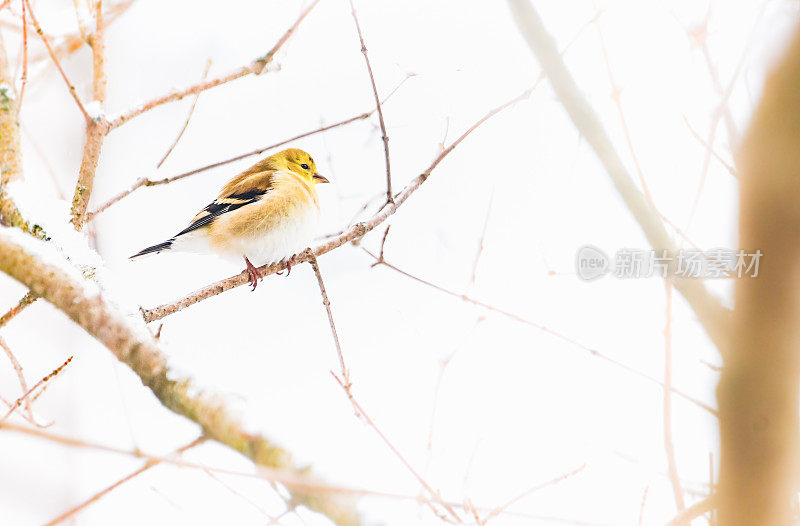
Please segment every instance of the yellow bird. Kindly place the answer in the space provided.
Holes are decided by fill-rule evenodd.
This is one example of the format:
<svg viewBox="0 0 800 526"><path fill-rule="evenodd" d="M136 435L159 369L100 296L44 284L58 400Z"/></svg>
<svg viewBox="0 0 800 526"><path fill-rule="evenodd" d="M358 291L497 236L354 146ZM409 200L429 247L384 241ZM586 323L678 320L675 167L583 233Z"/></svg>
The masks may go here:
<svg viewBox="0 0 800 526"><path fill-rule="evenodd" d="M316 184L330 182L319 173L312 157L300 149L290 148L263 159L235 177L225 185L216 199L196 215L185 229L166 241L144 249L129 259L170 250L215 254L228 258L244 258L253 291L263 276L256 265L276 263L292 256L307 248L317 233L320 211ZM292 260L288 259L287 264L290 272Z"/></svg>

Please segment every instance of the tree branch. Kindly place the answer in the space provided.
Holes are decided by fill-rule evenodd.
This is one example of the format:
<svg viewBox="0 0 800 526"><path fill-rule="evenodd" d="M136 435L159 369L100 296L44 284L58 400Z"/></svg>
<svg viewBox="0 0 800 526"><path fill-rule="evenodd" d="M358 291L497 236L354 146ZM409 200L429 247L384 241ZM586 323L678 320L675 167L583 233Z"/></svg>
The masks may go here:
<svg viewBox="0 0 800 526"><path fill-rule="evenodd" d="M511 100L492 110L474 124L457 139L441 152L424 172L415 178L395 197L394 202L388 204L367 221L358 223L340 234L313 248L313 256L320 256L354 240L359 239L381 224L397 210L427 179L442 160L448 155L469 135L494 115L517 102L527 98L540 82L537 81L533 86ZM146 322L158 320L194 304L249 282L248 273L245 271L202 288L175 302L148 309L143 309L143 317ZM278 263L273 265L259 267L264 277L282 270L286 267L286 263ZM295 264L309 261L309 253L303 252L294 257Z"/></svg>
<svg viewBox="0 0 800 526"><path fill-rule="evenodd" d="M109 131L118 127L129 120L138 116L154 108L164 104L180 100L187 96L221 85L251 74L259 75L267 71L267 67L273 60L276 54L289 39L312 9L318 4L320 0L314 0L300 15L291 27L286 31L269 51L249 64L236 69L224 75L183 88L152 100L129 110L109 120Z"/></svg>
<svg viewBox="0 0 800 526"><path fill-rule="evenodd" d="M364 57L366 65L368 71L375 100L377 110L384 148L386 169L387 185L387 203L393 203L393 197L389 148L389 139L386 128L381 103L364 39L355 8L354 1L350 0L351 12L354 20L361 46L361 51Z"/></svg>
<svg viewBox="0 0 800 526"><path fill-rule="evenodd" d="M219 398L210 393L199 391L190 379L175 380L168 373L166 357L153 339L145 331L139 330L117 310L105 302L101 296L88 296L83 285L57 266L44 263L31 253L39 248L39 242L22 238L11 229L0 229L0 270L8 274L60 310L78 325L104 345L121 361L130 367L152 391L165 407L196 422L207 436L238 451L260 465L288 470L301 475L302 470L293 466L288 452L274 445L262 436L248 433ZM294 490L295 501L327 515L339 525L358 524L356 512L342 502L323 494L307 493Z"/></svg>
<svg viewBox="0 0 800 526"><path fill-rule="evenodd" d="M656 211L652 208L639 190L618 155L599 118L580 91L558 52L553 38L548 34L538 13L529 0L507 0L520 32L539 61L560 101L576 127L592 147L612 181L617 191L643 231L650 245L657 250L666 249L672 252L676 250ZM728 331L730 324L730 311L722 306L718 299L711 295L699 280L678 279L673 282L676 289L682 294L696 314L700 323L719 350L724 353L728 343Z"/></svg>
<svg viewBox="0 0 800 526"><path fill-rule="evenodd" d="M87 221L91 220L97 215L135 191L142 187L156 186L171 183L202 172L252 156L257 155L287 144L299 139L327 131L360 120L367 119L375 111L373 110L339 122L297 135L274 144L267 146L221 161L204 166L173 176L166 178L154 180L143 178L138 179L131 187L110 199L95 210L87 214Z"/></svg>
<svg viewBox="0 0 800 526"><path fill-rule="evenodd" d="M736 281L734 292L735 307L730 352L725 357L717 393L720 412L720 434L721 448L719 490L720 499L719 522L727 526L750 525L776 526L794 522L793 504L797 498L798 444L800 440L798 413L798 393L800 385L800 268L797 263L800 258L800 211L796 205L800 192L800 90L800 30L796 29L786 52L766 79L762 96L737 157L740 176L739 244L753 254L758 248L764 255L765 263L759 270L757 278L746 276Z"/></svg>
<svg viewBox="0 0 800 526"><path fill-rule="evenodd" d="M101 116L87 119L86 138L80 169L72 203L72 217L71 222L76 230L80 231L85 223L86 213L92 190L104 138L109 128L105 118L101 112ZM104 27L101 0L97 0L95 6L95 31L90 35L89 42L92 48L93 64L93 82L94 102L99 105L98 111L102 112L107 90L107 80L105 70L105 52Z"/></svg>

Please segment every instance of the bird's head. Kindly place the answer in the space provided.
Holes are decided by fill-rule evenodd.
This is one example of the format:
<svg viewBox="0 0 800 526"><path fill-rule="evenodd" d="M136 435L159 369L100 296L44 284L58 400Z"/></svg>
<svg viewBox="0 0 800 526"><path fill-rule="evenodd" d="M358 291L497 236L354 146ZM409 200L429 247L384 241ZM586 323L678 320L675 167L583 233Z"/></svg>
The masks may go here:
<svg viewBox="0 0 800 526"><path fill-rule="evenodd" d="M312 157L304 151L296 148L290 148L273 155L271 160L278 169L290 171L302 177L313 184L322 183L329 183L328 179L317 172L317 168Z"/></svg>

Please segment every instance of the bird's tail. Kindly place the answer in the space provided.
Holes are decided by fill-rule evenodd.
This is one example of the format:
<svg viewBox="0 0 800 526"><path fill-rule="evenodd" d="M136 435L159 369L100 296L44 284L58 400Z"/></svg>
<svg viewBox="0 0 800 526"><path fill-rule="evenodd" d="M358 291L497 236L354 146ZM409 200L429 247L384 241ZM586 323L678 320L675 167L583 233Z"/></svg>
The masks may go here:
<svg viewBox="0 0 800 526"><path fill-rule="evenodd" d="M156 254L161 252L167 250L171 249L174 243L175 239L173 238L164 242L148 247L133 255L128 258L132 260L149 254Z"/></svg>

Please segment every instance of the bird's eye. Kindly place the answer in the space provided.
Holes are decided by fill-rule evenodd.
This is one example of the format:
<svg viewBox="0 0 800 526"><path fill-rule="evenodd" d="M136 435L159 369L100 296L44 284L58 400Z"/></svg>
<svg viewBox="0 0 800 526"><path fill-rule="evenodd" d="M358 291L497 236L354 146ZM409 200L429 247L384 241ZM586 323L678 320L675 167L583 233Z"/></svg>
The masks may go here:
<svg viewBox="0 0 800 526"><path fill-rule="evenodd" d="M307 170L309 169L309 165L304 163L300 165L301 167L302 168Z"/></svg>

